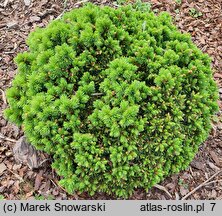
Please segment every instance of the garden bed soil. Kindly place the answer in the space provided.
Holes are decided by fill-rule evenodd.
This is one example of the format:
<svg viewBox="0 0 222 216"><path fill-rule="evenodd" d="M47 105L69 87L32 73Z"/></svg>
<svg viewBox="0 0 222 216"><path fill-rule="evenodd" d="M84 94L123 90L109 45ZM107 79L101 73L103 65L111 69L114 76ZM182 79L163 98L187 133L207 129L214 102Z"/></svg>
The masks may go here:
<svg viewBox="0 0 222 216"><path fill-rule="evenodd" d="M68 11L74 8L81 6L81 2L70 0L65 1L59 0L41 0L37 1L25 0L1 0L0 3L0 194L6 199L111 199L115 199L114 197L101 193L91 196L86 193L69 195L57 184L60 178L50 166L51 158L45 154L39 153L39 157L43 162L39 168L33 170L26 164L20 164L16 161L12 150L15 143L23 134L22 129L10 123L4 119L2 111L7 107L7 102L5 96L5 91L11 84L11 82L16 73L16 66L12 59L19 53L28 49L25 43L28 34L37 27L44 27L52 20L61 15L64 10ZM221 121L222 105L222 1L214 0L182 0L182 3L178 0L151 0L152 8L158 13L161 11L168 11L174 18L174 22L182 32L189 32L192 36L194 43L204 52L209 54L213 60L213 66L214 76L219 86L220 98L219 104L220 110L215 117L212 131L207 141L202 144L198 153L188 169L166 179L157 186L149 190L148 193L141 189L136 190L130 199L180 199L190 192L192 193L186 199L222 199L222 164L222 125ZM105 0L101 1L90 1L96 4L104 5L108 5L116 7L116 3L112 1ZM212 176L214 176L207 183L203 183ZM199 190L194 190L199 186Z"/></svg>

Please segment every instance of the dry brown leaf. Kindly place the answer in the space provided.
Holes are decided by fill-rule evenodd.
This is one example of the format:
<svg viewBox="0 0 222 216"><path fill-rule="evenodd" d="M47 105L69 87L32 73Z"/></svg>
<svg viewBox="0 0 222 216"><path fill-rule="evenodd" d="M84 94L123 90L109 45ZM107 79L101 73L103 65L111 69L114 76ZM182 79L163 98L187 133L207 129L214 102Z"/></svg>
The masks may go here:
<svg viewBox="0 0 222 216"><path fill-rule="evenodd" d="M34 189L36 192L38 190L41 184L41 182L43 178L42 177L43 173L42 169L36 176L35 180L35 184Z"/></svg>

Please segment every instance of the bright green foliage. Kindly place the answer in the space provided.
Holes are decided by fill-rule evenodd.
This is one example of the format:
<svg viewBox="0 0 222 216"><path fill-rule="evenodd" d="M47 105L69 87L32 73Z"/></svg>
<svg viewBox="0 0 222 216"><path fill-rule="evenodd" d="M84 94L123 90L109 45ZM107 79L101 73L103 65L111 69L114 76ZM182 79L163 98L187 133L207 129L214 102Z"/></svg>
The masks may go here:
<svg viewBox="0 0 222 216"><path fill-rule="evenodd" d="M75 191L87 191L91 194L100 191L120 197L129 197L135 188L143 188L147 190L162 179L187 167L197 151L200 144L207 138L211 125L211 119L217 108L217 88L213 78L208 55L204 54L193 44L189 35L180 33L172 23L170 16L166 13L161 13L158 17L151 12L142 12L134 9L130 6L126 6L116 9L88 4L82 8L66 13L62 19L51 22L46 28L37 30L29 35L28 39L29 51L18 55L16 59L19 71L6 95L10 106L5 112L7 118L18 125L22 125L28 139L37 148L54 156L53 166L63 178L60 183L71 193Z"/></svg>

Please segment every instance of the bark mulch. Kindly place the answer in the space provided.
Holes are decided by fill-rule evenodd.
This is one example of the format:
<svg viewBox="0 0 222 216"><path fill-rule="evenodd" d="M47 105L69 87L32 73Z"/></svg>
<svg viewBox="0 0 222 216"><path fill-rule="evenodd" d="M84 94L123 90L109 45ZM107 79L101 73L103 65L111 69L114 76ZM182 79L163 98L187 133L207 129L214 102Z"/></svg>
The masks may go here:
<svg viewBox="0 0 222 216"><path fill-rule="evenodd" d="M73 0L41 0L37 1L31 0L0 0L0 194L6 199L116 199L103 193L98 193L92 197L86 193L69 195L58 184L59 178L54 171L50 167L51 158L42 153L38 153L40 158L43 162L40 167L36 169L32 169L26 164L20 164L15 160L15 156L12 151L15 141L22 137L23 133L21 129L5 120L2 112L7 106L7 102L5 96L5 91L11 84L11 82L16 73L16 66L13 60L17 53L27 50L25 42L27 35L37 27L44 27L52 20L61 15L64 10L69 10L81 6L81 3ZM207 141L202 144L198 153L188 169L166 179L147 193L143 190L136 190L131 199L180 199L184 198L189 199L222 199L222 125L221 121L222 115L222 29L222 0L151 0L152 8L156 13L163 11L168 11L174 18L174 22L182 32L189 32L192 36L194 43L203 51L211 56L213 60L213 64L214 76L219 86L220 98L219 104L220 110L215 118L212 131ZM99 1L93 1L93 3L114 6L120 1L115 2L107 0Z"/></svg>

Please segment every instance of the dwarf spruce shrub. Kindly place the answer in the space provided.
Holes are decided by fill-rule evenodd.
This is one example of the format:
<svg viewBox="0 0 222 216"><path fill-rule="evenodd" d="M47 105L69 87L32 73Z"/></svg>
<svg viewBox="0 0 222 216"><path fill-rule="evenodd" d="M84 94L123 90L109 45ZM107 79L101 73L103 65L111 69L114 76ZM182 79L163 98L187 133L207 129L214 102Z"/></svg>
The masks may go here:
<svg viewBox="0 0 222 216"><path fill-rule="evenodd" d="M92 195L96 192L104 192L120 197L129 197L135 188L143 188L147 190L152 186L171 174L176 173L188 166L197 151L200 144L207 138L211 125L211 118L217 109L217 88L213 79L210 65L211 61L208 55L204 54L193 44L189 35L180 33L172 23L170 16L166 13L161 13L158 17L151 12L142 12L134 9L130 6L126 6L116 9L88 4L82 8L73 10L63 16L61 20L52 21L46 28L35 30L28 38L29 51L19 54L16 59L18 67L18 73L13 81L12 86L7 92L9 107L5 112L6 117L11 121L23 127L25 134L30 142L38 149L53 155L54 161L52 165L63 178L60 183L71 193L76 190L80 192L87 191Z"/></svg>

